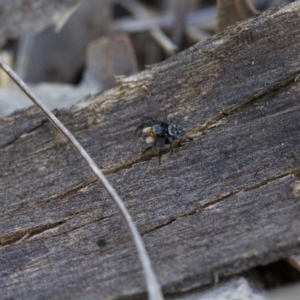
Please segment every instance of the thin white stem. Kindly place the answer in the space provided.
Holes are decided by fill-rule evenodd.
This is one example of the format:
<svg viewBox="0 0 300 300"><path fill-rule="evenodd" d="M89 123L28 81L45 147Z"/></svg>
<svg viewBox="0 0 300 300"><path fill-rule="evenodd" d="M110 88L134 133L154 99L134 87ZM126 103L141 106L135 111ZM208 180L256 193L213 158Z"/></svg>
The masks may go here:
<svg viewBox="0 0 300 300"><path fill-rule="evenodd" d="M161 300L163 297L157 278L152 267L150 259L140 235L129 213L120 197L101 171L92 159L81 145L62 123L55 116L33 93L16 73L0 58L0 66L12 79L29 98L39 107L53 124L70 142L78 151L101 182L111 197L128 226L131 233L138 252L145 276L149 300Z"/></svg>

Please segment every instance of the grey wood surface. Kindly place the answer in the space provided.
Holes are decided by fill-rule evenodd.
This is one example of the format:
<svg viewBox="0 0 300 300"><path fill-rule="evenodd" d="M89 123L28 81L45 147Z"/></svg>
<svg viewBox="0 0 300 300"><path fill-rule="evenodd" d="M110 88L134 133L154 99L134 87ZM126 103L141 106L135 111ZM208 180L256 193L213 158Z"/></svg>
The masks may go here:
<svg viewBox="0 0 300 300"><path fill-rule="evenodd" d="M77 104L69 111L62 110L54 112L74 134L104 171L125 202L142 235L165 294L171 296L212 282L217 277L221 278L292 255L300 251L300 184L298 180L300 169L300 83L295 80L300 72L300 4L298 0L294 5L274 8L254 18L231 27L227 30L133 77L121 79L118 87ZM103 189L76 153L36 109L29 109L0 120L0 177L0 280L1 298L28 299L108 299L121 298L140 299L145 297L145 285L139 261L130 236L116 209ZM170 118L186 127L187 135L194 138L193 142L176 146L173 157L166 150L158 166L157 150L141 156L142 141L133 132L144 116L161 114L166 109Z"/></svg>

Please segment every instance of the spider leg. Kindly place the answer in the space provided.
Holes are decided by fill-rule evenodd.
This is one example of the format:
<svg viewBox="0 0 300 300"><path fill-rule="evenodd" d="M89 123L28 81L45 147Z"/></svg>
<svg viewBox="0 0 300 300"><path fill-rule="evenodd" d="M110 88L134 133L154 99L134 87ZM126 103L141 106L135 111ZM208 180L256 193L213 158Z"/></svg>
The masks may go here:
<svg viewBox="0 0 300 300"><path fill-rule="evenodd" d="M182 136L178 136L176 135L172 137L174 138L172 139L177 139L181 142L188 142L193 141L193 138L187 138Z"/></svg>
<svg viewBox="0 0 300 300"><path fill-rule="evenodd" d="M179 142L189 142L194 140L191 138L179 137L177 138L181 141Z"/></svg>
<svg viewBox="0 0 300 300"><path fill-rule="evenodd" d="M167 123L167 112L165 109L164 113L164 117L163 122L166 123Z"/></svg>
<svg viewBox="0 0 300 300"><path fill-rule="evenodd" d="M170 145L170 150L172 156L174 148L173 145L173 141L172 137L168 137L168 141Z"/></svg>
<svg viewBox="0 0 300 300"><path fill-rule="evenodd" d="M161 159L163 148L164 150L165 143L164 139L161 139L159 142L159 149L160 147L159 152L159 164L161 164Z"/></svg>
<svg viewBox="0 0 300 300"><path fill-rule="evenodd" d="M157 141L155 140L152 144L145 148L142 153L144 154L146 152L153 148L157 145Z"/></svg>

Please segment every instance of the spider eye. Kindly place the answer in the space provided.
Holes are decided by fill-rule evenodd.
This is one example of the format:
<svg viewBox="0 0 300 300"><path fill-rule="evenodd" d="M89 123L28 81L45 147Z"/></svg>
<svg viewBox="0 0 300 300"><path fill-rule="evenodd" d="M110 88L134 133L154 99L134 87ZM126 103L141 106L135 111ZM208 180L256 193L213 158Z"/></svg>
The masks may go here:
<svg viewBox="0 0 300 300"><path fill-rule="evenodd" d="M161 127L163 126L157 125L154 126L155 132L155 134L158 135L163 135L164 133L164 129Z"/></svg>

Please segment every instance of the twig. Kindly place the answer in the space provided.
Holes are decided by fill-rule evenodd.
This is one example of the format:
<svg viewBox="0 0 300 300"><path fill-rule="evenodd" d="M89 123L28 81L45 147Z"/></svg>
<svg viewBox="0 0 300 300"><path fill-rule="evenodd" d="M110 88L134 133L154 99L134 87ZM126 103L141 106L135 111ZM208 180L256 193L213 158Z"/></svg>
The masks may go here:
<svg viewBox="0 0 300 300"><path fill-rule="evenodd" d="M101 182L106 190L109 194L119 210L120 213L124 219L133 237L134 242L136 246L143 269L146 280L146 282L149 299L154 300L161 300L163 297L157 278L152 268L151 262L141 237L135 225L132 220L130 215L120 197L101 171L92 159L81 145L62 123L55 116L33 93L16 73L0 58L0 66L12 79L29 98L39 107L52 123L70 142L78 151Z"/></svg>
<svg viewBox="0 0 300 300"><path fill-rule="evenodd" d="M251 0L236 1L228 0L217 0L217 21L216 32L222 31L230 25L232 25L237 22L253 17L257 14L257 12Z"/></svg>
<svg viewBox="0 0 300 300"><path fill-rule="evenodd" d="M17 73L18 73L20 77L24 79L26 75L27 69L28 71L28 66L33 45L34 41L34 35L31 34L27 34L20 38L20 40L16 58L15 69Z"/></svg>
<svg viewBox="0 0 300 300"><path fill-rule="evenodd" d="M175 18L174 17L172 32L172 40L178 47L182 47L183 37L184 33L186 24L185 23L186 18L185 16L187 11L187 7L188 5L187 1L177 0L172 2L172 4L171 9L173 13Z"/></svg>
<svg viewBox="0 0 300 300"><path fill-rule="evenodd" d="M151 35L157 42L167 53L171 55L174 54L178 47L172 42L158 26L155 26L149 30ZM138 2L134 0L119 0L118 2L131 13L137 19L143 19L143 20L151 17L151 14Z"/></svg>
<svg viewBox="0 0 300 300"><path fill-rule="evenodd" d="M213 34L208 33L208 32L201 29L194 25L188 25L187 27L186 25L185 33L189 41L190 40L193 44L195 43L199 43L197 42L202 41L208 39Z"/></svg>
<svg viewBox="0 0 300 300"><path fill-rule="evenodd" d="M146 19L140 20L135 20L129 17L124 17L113 22L112 25L112 29L115 31L123 31L129 33L133 33L147 31L157 27L164 28L168 28L172 27L174 20L174 16L170 13L163 15L155 17L150 17ZM186 17L185 23L189 25L190 24L197 24L197 28L198 27L204 30L212 30L215 28L216 18L215 20L216 9L215 7L207 8L186 13L185 19Z"/></svg>

